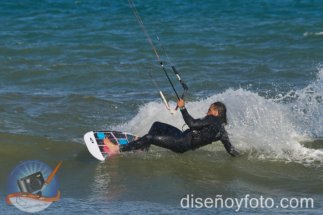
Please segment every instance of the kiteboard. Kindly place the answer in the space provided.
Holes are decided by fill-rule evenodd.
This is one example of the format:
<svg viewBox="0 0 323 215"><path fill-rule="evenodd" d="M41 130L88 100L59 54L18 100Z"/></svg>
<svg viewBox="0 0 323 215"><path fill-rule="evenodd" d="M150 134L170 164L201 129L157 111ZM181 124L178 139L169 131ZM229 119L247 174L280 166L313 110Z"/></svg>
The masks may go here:
<svg viewBox="0 0 323 215"><path fill-rule="evenodd" d="M118 154L122 151L122 148L130 142L135 140L139 138L139 137L130 133L125 132L113 131L89 131L91 132L87 132L84 136L84 140L88 150L92 156L101 161L105 160L109 157Z"/></svg>

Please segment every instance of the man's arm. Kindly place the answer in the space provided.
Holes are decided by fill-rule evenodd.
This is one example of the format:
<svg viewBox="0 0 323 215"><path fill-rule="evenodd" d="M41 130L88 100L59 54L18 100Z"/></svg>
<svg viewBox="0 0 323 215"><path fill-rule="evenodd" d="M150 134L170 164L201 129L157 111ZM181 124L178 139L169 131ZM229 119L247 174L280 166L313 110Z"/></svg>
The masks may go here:
<svg viewBox="0 0 323 215"><path fill-rule="evenodd" d="M185 122L188 126L190 128L194 129L198 129L206 126L211 124L211 120L207 117L200 119L195 119L190 115L186 109L187 108L182 108L181 111L183 118Z"/></svg>
<svg viewBox="0 0 323 215"><path fill-rule="evenodd" d="M221 133L222 133L221 141L223 144L227 152L232 156L238 156L240 154L234 147L231 143L229 139L228 135L224 128L223 129Z"/></svg>
<svg viewBox="0 0 323 215"><path fill-rule="evenodd" d="M185 101L183 99L179 99L177 103L177 105L180 109L184 120L186 124L187 124L189 128L194 129L198 129L208 125L211 124L211 123L208 117L206 117L202 119L194 119L188 112L185 107Z"/></svg>

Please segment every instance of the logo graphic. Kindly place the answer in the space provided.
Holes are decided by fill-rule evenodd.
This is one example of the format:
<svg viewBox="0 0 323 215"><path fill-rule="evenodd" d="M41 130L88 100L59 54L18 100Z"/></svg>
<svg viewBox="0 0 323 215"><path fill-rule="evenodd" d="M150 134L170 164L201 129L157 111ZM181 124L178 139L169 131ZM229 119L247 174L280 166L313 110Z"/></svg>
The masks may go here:
<svg viewBox="0 0 323 215"><path fill-rule="evenodd" d="M63 162L59 162L56 167L52 170L48 165L42 162L38 161L31 161L26 161L17 166L11 173L8 179L8 194L6 198L6 204L13 205L22 211L32 213L40 212L50 206L54 202L60 200L60 192L58 189L58 182L56 174Z"/></svg>

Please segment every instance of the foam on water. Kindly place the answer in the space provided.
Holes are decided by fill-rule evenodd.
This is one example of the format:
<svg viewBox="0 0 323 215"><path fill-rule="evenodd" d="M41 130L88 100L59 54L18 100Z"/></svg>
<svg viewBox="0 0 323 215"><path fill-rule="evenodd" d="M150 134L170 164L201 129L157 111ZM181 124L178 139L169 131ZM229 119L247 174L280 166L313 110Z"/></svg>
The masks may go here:
<svg viewBox="0 0 323 215"><path fill-rule="evenodd" d="M323 36L323 32L305 32L303 35L306 37L311 36Z"/></svg>
<svg viewBox="0 0 323 215"><path fill-rule="evenodd" d="M319 149L310 149L303 146L300 141L323 137L322 121L323 109L322 95L323 89L323 69L319 69L317 79L303 89L291 91L284 95L279 95L278 98L266 98L261 96L257 93L242 89L228 89L222 93L214 95L202 100L187 102L187 107L192 116L196 118L203 117L208 109L209 105L215 101L222 101L227 105L229 125L227 127L233 144L244 154L261 159L280 160L295 162L299 162L305 165L310 164L320 165L323 164L323 151ZM137 115L127 123L115 127L115 129L129 131L139 135L143 135L147 132L154 121L160 121L168 123L181 129L184 123L180 113L172 115L166 110L161 102L154 101L146 104L141 107ZM211 150L216 148L217 144L207 148Z"/></svg>

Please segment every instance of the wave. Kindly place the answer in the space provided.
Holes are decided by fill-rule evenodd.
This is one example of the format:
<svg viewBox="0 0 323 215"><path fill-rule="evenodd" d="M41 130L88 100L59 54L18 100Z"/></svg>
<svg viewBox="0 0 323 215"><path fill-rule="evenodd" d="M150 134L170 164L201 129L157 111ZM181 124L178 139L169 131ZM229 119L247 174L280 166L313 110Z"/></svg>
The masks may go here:
<svg viewBox="0 0 323 215"><path fill-rule="evenodd" d="M323 137L323 126L322 122L323 108L323 68L319 68L317 76L310 84L302 89L291 91L273 98L268 98L246 89L228 89L222 93L216 94L206 98L195 101L188 101L186 106L193 117L199 118L204 116L210 104L216 101L221 101L226 104L228 111L228 118L229 124L227 127L232 142L246 157L270 160L281 160L289 162L297 162L306 165L323 165L323 154L322 147L313 144L315 140ZM54 140L47 137L33 136L21 134L16 134L0 133L0 138L2 146L0 152L2 161L31 159L50 160L90 159L91 157L87 152L81 137L76 140ZM181 114L178 112L173 115L166 110L162 102L154 101L145 104L141 106L137 114L130 120L125 123L112 127L110 129L126 131L139 135L143 135L147 132L154 121L160 121L168 123L182 129L184 124ZM224 150L221 144L212 144L212 145L202 148L212 152L220 150ZM304 141L308 141L312 144L303 144ZM175 103L172 101L171 106L175 107ZM69 99L76 99L72 97Z"/></svg>
<svg viewBox="0 0 323 215"><path fill-rule="evenodd" d="M304 35L304 37L315 36L323 36L323 32L306 32L302 35Z"/></svg>
<svg viewBox="0 0 323 215"><path fill-rule="evenodd" d="M187 108L193 117L199 118L204 116L210 104L216 101L221 101L225 103L227 107L229 124L227 128L233 144L241 151L250 157L256 157L260 159L281 160L289 162L297 162L307 165L317 164L322 166L323 162L323 153L322 149L307 148L302 142L306 140L310 142L323 137L323 127L322 123L323 109L322 94L323 96L323 68L319 68L318 74L316 79L303 89L290 91L284 95L280 95L275 98L265 98L257 93L242 89L227 89L225 92L211 96L205 99L187 102ZM181 129L184 123L180 113L172 115L166 110L161 102L154 101L146 104L141 107L138 113L134 118L127 122L114 127L113 129L127 131L140 135L145 134L149 129L151 125L154 121L162 121L173 125ZM217 146L214 144L206 148L209 150L216 150ZM174 102L171 106L175 106Z"/></svg>

